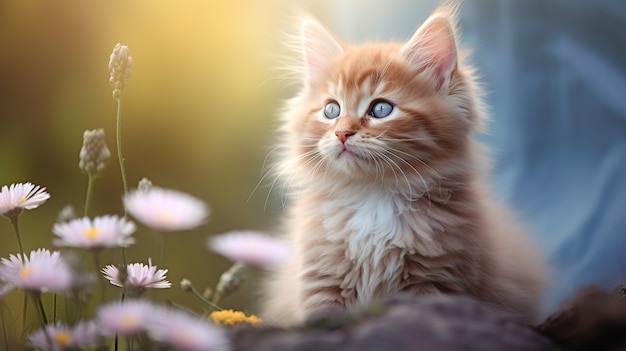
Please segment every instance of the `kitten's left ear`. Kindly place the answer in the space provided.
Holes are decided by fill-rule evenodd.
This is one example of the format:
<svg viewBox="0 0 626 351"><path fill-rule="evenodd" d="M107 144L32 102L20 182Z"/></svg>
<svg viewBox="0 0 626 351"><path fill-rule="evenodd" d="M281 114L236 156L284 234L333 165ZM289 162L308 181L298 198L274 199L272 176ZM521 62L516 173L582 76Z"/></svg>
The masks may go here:
<svg viewBox="0 0 626 351"><path fill-rule="evenodd" d="M401 49L402 54L416 72L421 72L425 70L432 70L436 83L436 89L440 90L443 86L449 82L457 67L457 55L456 40L453 27L447 15L436 13L429 18L416 32L413 36Z"/></svg>

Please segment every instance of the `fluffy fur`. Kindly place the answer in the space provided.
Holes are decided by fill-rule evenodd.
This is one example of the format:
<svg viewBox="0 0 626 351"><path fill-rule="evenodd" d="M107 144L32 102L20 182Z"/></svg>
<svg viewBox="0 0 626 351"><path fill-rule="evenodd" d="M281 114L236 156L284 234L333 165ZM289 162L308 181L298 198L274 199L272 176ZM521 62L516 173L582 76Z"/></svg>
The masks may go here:
<svg viewBox="0 0 626 351"><path fill-rule="evenodd" d="M351 308L396 293L469 295L510 313L523 322L531 322L538 316L544 269L521 228L506 208L494 200L486 185L488 164L481 147L471 136L480 129L486 116L473 69L463 62L465 54L458 52L454 7L442 7L437 10L406 43L376 43L352 46L339 42L317 22L310 19L303 20L299 48L304 59L302 89L296 97L289 101L283 114L284 128L280 144L285 150L278 166L280 177L290 191L286 230L297 254L268 279L262 316L269 322L287 326L299 324L314 311L327 307ZM394 109L384 118L375 118L372 108L379 101L389 102ZM327 118L324 112L327 103L336 103L340 110L338 118Z"/></svg>

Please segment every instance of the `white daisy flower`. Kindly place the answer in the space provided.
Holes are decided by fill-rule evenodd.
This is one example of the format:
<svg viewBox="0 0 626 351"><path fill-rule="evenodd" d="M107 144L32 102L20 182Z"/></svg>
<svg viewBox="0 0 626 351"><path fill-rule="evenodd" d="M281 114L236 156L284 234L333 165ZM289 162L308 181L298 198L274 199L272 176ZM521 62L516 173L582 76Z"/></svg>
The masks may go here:
<svg viewBox="0 0 626 351"><path fill-rule="evenodd" d="M203 224L207 221L209 213L209 207L204 201L185 193L174 190L160 188L153 186L148 190L144 191L134 190L124 197L123 201L128 212L137 220L147 226L160 232L170 232L188 230L193 229Z"/></svg>
<svg viewBox="0 0 626 351"><path fill-rule="evenodd" d="M6 283L0 290L0 296L15 288L21 289L32 292L44 292L63 293L67 291L71 288L72 280L72 275L70 267L60 256L58 251L51 252L46 249L39 249L31 252L29 258L25 255L10 255L9 259L2 258L0 262L0 279Z"/></svg>
<svg viewBox="0 0 626 351"><path fill-rule="evenodd" d="M31 334L28 338L28 342L32 348L47 351L57 351L69 349L85 349L95 347L99 337L97 328L95 322L80 322L71 327L59 322L55 324L51 324L39 329Z"/></svg>
<svg viewBox="0 0 626 351"><path fill-rule="evenodd" d="M86 217L75 219L68 222L54 224L52 232L59 237L52 242L58 246L65 246L82 248L87 249L99 249L113 247L127 247L134 243L134 239L130 235L135 232L136 228L134 223L124 218L119 217L115 215L105 215L107 216L96 217L92 220Z"/></svg>
<svg viewBox="0 0 626 351"><path fill-rule="evenodd" d="M198 351L224 351L229 350L229 343L224 331L216 327L205 320L192 315L181 310L169 309L163 309L150 325L148 331L151 337L155 340L166 344L177 350Z"/></svg>
<svg viewBox="0 0 626 351"><path fill-rule="evenodd" d="M102 269L102 273L105 278L109 280L112 285L122 287L124 286L133 288L141 292L146 289L151 288L162 289L171 287L171 283L166 280L167 269L157 269L157 267L152 265L151 259L149 259L147 266L141 263L127 264L126 269L127 273L125 282L120 279L120 270L115 265L107 265Z"/></svg>
<svg viewBox="0 0 626 351"><path fill-rule="evenodd" d="M146 331L147 327L154 319L158 310L157 307L147 300L132 299L128 299L122 302L118 301L109 303L98 308L96 315L96 320L102 333L105 335L112 336L117 334L123 336L132 336Z"/></svg>
<svg viewBox="0 0 626 351"><path fill-rule="evenodd" d="M10 187L2 186L0 193L0 215L8 215L17 212L17 215L23 209L35 209L46 201L51 196L45 191L45 187L36 186L31 183L19 183L10 185Z"/></svg>
<svg viewBox="0 0 626 351"><path fill-rule="evenodd" d="M253 231L235 231L209 238L208 244L210 249L224 256L233 261L237 261L256 266L267 268L272 267L286 260L291 254L291 247L286 241L276 238L265 233Z"/></svg>

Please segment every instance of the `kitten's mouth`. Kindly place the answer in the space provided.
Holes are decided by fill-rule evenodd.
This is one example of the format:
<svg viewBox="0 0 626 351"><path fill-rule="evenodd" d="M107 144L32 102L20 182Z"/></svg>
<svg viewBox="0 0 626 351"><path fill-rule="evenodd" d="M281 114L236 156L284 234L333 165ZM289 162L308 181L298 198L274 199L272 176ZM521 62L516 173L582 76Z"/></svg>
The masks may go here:
<svg viewBox="0 0 626 351"><path fill-rule="evenodd" d="M355 158L359 158L359 156L357 154L350 150L344 145L341 151L339 152L338 157L351 158L349 159Z"/></svg>

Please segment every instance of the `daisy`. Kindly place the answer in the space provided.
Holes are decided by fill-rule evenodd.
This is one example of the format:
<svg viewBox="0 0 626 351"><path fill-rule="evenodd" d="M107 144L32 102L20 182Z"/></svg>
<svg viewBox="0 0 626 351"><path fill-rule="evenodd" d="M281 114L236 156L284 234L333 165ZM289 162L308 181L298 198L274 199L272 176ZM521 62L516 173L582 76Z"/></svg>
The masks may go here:
<svg viewBox="0 0 626 351"><path fill-rule="evenodd" d="M157 267L152 265L151 259L149 259L147 266L141 263L134 263L126 266L126 277L124 282L120 277L120 270L115 265L107 265L102 269L102 273L105 278L109 280L112 285L123 287L130 287L136 290L140 293L144 290L150 288L162 289L171 287L171 283L166 280L167 269L157 269Z"/></svg>
<svg viewBox="0 0 626 351"><path fill-rule="evenodd" d="M0 262L0 279L6 283L0 290L0 296L15 288L21 289L32 292L47 292L62 293L67 291L71 288L72 280L72 275L70 267L60 256L58 251L51 252L45 248L30 252L30 258L25 255L10 255L9 259L2 258Z"/></svg>
<svg viewBox="0 0 626 351"><path fill-rule="evenodd" d="M210 249L228 258L233 261L239 261L248 264L261 267L268 268L272 267L286 260L291 255L291 248L286 242L261 232L251 231L235 231L210 238L208 244Z"/></svg>
<svg viewBox="0 0 626 351"><path fill-rule="evenodd" d="M96 217L92 220L86 217L75 219L68 222L58 223L54 225L52 231L59 237L52 242L58 246L65 246L82 248L87 249L99 249L111 247L127 247L134 243L134 239L129 236L136 231L136 227L134 223L114 215L108 215L106 216Z"/></svg>
<svg viewBox="0 0 626 351"><path fill-rule="evenodd" d="M28 337L28 341L32 348L39 349L43 351L53 351L69 349L85 349L97 346L98 336L98 331L95 322L80 322L72 327L69 327L60 322L48 325L34 332Z"/></svg>
<svg viewBox="0 0 626 351"><path fill-rule="evenodd" d="M154 320L157 309L153 304L146 300L133 299L129 299L122 302L113 302L100 307L97 311L97 315L96 320L102 333L106 335L112 336L116 334L123 336L131 336L136 335L145 331L149 323Z"/></svg>
<svg viewBox="0 0 626 351"><path fill-rule="evenodd" d="M24 209L34 209L45 202L51 196L45 191L45 187L36 186L31 183L19 183L10 185L11 187L3 186L0 191L0 214L7 216L18 214Z"/></svg>
<svg viewBox="0 0 626 351"><path fill-rule="evenodd" d="M193 229L205 223L209 214L209 207L204 201L185 193L174 190L160 188L152 186L149 190L144 191L134 190L124 197L123 201L128 212L139 221L145 225L160 232L169 232L187 230Z"/></svg>
<svg viewBox="0 0 626 351"><path fill-rule="evenodd" d="M200 351L224 351L229 349L229 343L224 331L212 325L205 320L189 314L181 310L168 309L160 311L159 315L150 326L148 332L153 339L164 343L177 350Z"/></svg>

